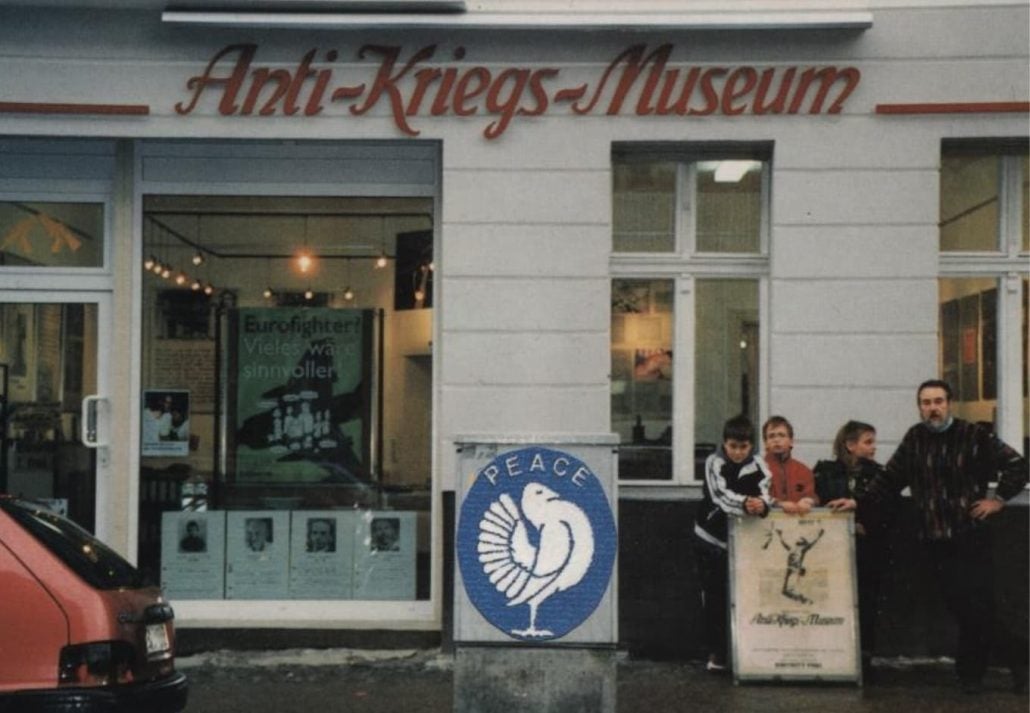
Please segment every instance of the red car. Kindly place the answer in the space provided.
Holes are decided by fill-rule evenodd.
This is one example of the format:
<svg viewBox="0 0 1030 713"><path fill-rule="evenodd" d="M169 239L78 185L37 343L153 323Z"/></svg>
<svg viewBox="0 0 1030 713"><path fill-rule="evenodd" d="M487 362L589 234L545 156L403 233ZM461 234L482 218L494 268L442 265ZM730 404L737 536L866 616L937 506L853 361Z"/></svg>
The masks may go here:
<svg viewBox="0 0 1030 713"><path fill-rule="evenodd" d="M186 707L187 683L184 675L175 671L173 612L158 588L144 585L139 571L75 523L41 506L9 496L0 496L0 713L53 711L177 713Z"/></svg>

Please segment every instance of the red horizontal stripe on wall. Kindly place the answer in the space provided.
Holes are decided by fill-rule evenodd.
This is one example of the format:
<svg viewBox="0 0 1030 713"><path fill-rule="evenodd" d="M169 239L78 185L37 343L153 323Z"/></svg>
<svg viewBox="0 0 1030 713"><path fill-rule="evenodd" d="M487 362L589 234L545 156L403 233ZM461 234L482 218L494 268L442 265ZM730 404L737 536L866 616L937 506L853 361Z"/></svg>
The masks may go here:
<svg viewBox="0 0 1030 713"><path fill-rule="evenodd" d="M119 115L134 116L149 115L149 105L60 103L4 102L0 102L0 113L15 113L69 115Z"/></svg>
<svg viewBox="0 0 1030 713"><path fill-rule="evenodd" d="M877 104L875 110L876 114L953 114L976 113L1030 113L1030 102L969 102L965 103L919 103L897 104Z"/></svg>

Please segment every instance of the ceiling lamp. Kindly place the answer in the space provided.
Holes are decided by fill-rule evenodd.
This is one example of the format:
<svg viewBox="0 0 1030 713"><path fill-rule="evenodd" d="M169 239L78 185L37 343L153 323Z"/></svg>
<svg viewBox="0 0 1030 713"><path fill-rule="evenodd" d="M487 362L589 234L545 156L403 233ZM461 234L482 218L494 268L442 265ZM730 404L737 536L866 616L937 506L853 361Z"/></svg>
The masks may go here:
<svg viewBox="0 0 1030 713"><path fill-rule="evenodd" d="M724 160L718 162L714 175L714 179L716 183L739 183L748 172L761 168L761 162L750 160Z"/></svg>
<svg viewBox="0 0 1030 713"><path fill-rule="evenodd" d="M381 216L380 237L380 250L379 255L375 262L375 269L384 269L387 265L388 261L386 253L386 218Z"/></svg>

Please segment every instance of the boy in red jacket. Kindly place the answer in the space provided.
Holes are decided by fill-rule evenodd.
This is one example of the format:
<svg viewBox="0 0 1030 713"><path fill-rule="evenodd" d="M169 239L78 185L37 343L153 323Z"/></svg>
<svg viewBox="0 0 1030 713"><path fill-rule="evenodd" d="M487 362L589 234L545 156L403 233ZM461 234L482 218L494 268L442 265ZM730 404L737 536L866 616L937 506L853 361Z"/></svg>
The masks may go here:
<svg viewBox="0 0 1030 713"><path fill-rule="evenodd" d="M764 457L772 475L770 494L785 513L805 515L818 501L815 490L813 473L809 467L792 457L794 431L789 421L781 416L772 416L764 424L762 428L764 447Z"/></svg>

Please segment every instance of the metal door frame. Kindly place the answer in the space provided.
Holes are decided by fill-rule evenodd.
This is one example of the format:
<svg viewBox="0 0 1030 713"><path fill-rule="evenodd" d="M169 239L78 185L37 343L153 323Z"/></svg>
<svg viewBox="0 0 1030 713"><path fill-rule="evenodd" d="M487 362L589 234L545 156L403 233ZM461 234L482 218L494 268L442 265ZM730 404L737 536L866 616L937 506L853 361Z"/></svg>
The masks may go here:
<svg viewBox="0 0 1030 713"><path fill-rule="evenodd" d="M96 362L96 396L107 397L110 393L110 380L109 367L111 360L113 329L112 321L113 309L113 296L110 290L66 290L53 288L34 290L11 290L0 287L0 303L21 304L93 304L97 307ZM112 481L111 460L108 446L99 446L97 450L96 464L95 515L94 532L101 541L107 539L115 517L107 509L110 502L110 485ZM41 274L38 279L40 283L59 284L59 279L52 279ZM107 409L108 416L100 425L111 434L110 409Z"/></svg>

